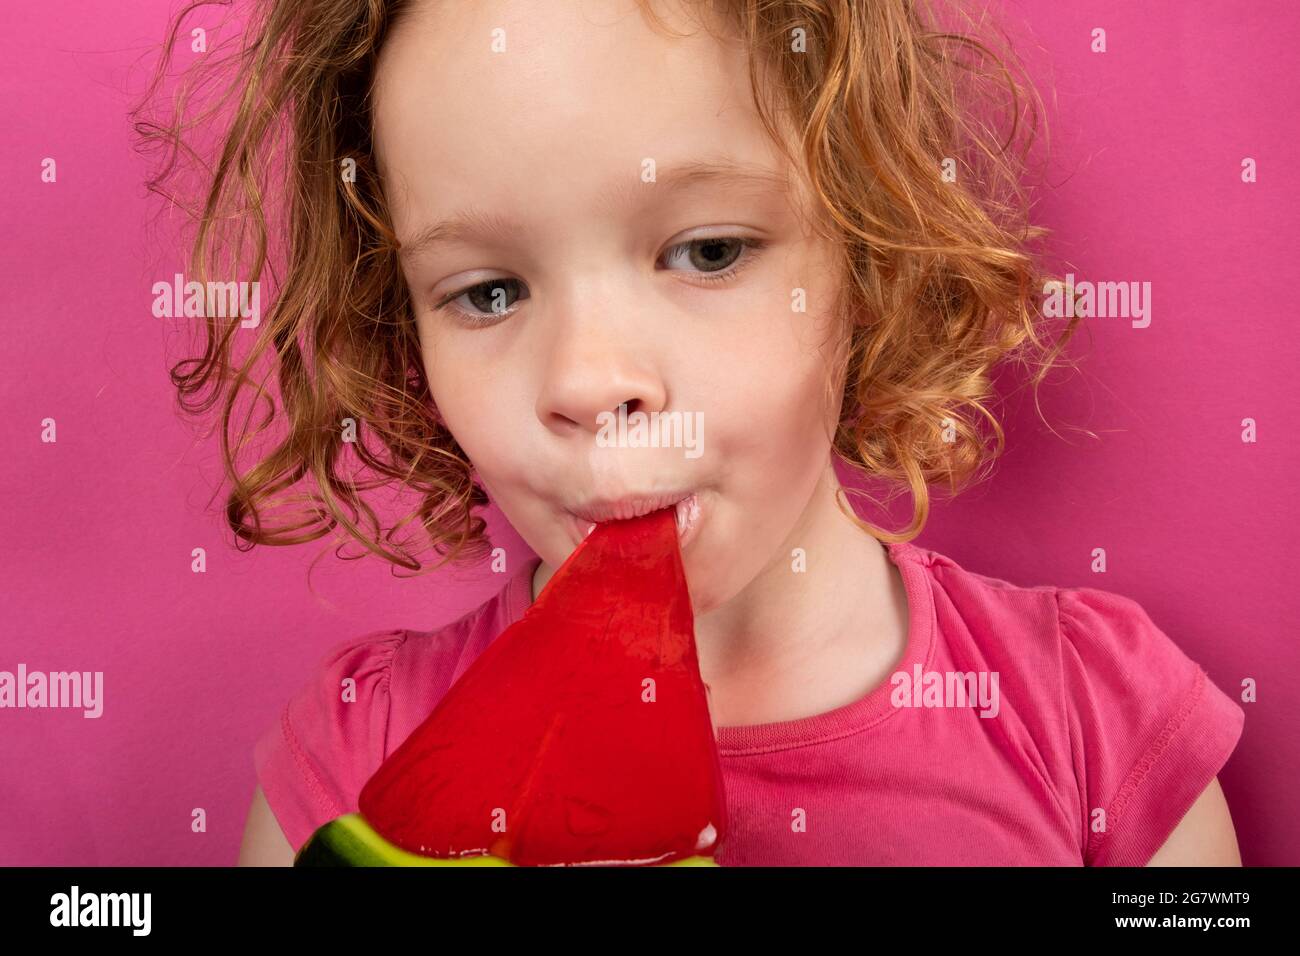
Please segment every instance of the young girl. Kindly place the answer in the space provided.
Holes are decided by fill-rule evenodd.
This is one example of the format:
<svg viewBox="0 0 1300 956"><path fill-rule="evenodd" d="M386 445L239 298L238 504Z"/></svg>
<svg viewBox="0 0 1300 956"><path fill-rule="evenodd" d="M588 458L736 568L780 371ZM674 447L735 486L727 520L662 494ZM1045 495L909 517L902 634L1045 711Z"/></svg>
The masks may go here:
<svg viewBox="0 0 1300 956"><path fill-rule="evenodd" d="M722 864L1053 865L1240 864L1233 828L1216 775L1236 745L1245 715L1129 598L1090 588L1021 587L975 573L911 542L926 521L929 484L959 485L999 452L1003 432L985 406L1000 361L1034 360L1041 380L1074 328L1046 337L1038 298L1043 291L1010 147L994 134L997 119L1023 130L1018 82L1004 116L999 57L910 0L853 3L594 0L542 4L493 0L268 0L246 25L227 97L199 112L196 83L175 121L141 128L185 156L202 154L194 133L217 130L191 271L230 281L276 277L275 302L258 326L210 315L203 352L172 373L189 408L221 407L231 527L249 543L293 544L340 532L386 560L417 570L419 537L447 562L489 561L479 508L493 501L538 556L511 570L498 595L446 627L359 635L335 646L254 747L258 780L240 863L285 864L318 826L356 808L360 788L482 652L528 605L593 524L674 506L726 785L730 828L715 858ZM894 534L854 516L834 461L872 482L913 494L912 522ZM607 414L679 415L699 424L693 449L608 442ZM387 481L415 495L411 513L388 525L368 494ZM275 411L254 421L248 400Z"/></svg>

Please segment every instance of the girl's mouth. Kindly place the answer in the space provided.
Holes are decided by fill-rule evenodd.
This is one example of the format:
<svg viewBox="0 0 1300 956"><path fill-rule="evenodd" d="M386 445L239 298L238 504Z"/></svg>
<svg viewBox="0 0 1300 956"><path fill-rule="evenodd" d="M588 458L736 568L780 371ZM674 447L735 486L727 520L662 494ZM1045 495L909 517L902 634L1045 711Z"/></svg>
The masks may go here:
<svg viewBox="0 0 1300 956"><path fill-rule="evenodd" d="M630 499L605 506L586 509L588 513L612 515L617 517L609 517L602 520L624 520L670 507L674 510L678 534L679 546L683 551L698 535L703 516L698 493L692 492L671 503L658 507L646 507L644 498L640 502ZM596 522L565 510L565 520L575 545L585 538L595 527Z"/></svg>

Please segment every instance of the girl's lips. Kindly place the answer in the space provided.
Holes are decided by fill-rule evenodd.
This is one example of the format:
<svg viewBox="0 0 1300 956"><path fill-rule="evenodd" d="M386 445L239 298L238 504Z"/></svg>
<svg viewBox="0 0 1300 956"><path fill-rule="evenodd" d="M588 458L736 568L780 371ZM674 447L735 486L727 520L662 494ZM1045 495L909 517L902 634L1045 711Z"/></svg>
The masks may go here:
<svg viewBox="0 0 1300 956"><path fill-rule="evenodd" d="M696 537L702 517L698 494L693 493L675 505L675 510L679 541L679 547L683 549Z"/></svg>
<svg viewBox="0 0 1300 956"><path fill-rule="evenodd" d="M680 548L684 550L698 535L703 516L698 494L693 493L674 506ZM583 519L566 511L564 517L575 545L585 538L595 527L595 523Z"/></svg>

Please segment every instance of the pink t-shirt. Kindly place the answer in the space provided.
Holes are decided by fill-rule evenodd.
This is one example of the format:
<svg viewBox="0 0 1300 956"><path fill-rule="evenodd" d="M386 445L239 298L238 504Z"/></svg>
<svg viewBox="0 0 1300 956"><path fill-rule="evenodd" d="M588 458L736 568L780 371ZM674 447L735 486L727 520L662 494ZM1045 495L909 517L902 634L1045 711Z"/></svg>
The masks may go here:
<svg viewBox="0 0 1300 956"><path fill-rule="evenodd" d="M908 646L892 678L853 703L805 719L717 729L729 819L716 859L721 865L1144 865L1231 755L1242 731L1245 712L1166 636L1134 600L1092 588L1021 587L965 570L943 555L908 543L887 546L905 581L910 616ZM255 771L271 808L295 851L321 824L356 809L359 791L381 762L417 727L484 648L529 606L535 558L516 571L495 598L433 633L402 630L370 634L338 644L254 746ZM355 701L344 702L341 681L355 679ZM968 674L968 697L954 696L960 674Z"/></svg>

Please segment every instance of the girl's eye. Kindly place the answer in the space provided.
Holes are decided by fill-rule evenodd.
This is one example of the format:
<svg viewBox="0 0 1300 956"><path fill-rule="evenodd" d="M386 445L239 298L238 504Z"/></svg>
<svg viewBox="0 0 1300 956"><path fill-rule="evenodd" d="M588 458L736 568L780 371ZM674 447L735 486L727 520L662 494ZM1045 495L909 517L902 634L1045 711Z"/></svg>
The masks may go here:
<svg viewBox="0 0 1300 956"><path fill-rule="evenodd" d="M669 271L691 271L674 268L674 265L687 264L700 272L693 273L706 282L717 282L729 280L755 257L755 253L765 245L763 241L751 238L721 236L691 240L671 247L663 257ZM732 267L743 256L743 260L740 265Z"/></svg>
<svg viewBox="0 0 1300 956"><path fill-rule="evenodd" d="M688 264L699 281L708 283L728 281L755 258L756 253L766 245L765 241L746 237L708 237L689 241L670 247L661 259L669 271L692 271L674 267ZM513 304L529 297L526 286L518 279L503 278L488 280L444 297L432 307L438 311L462 299L467 300L468 307L457 305L452 309L462 321L473 326L493 325L514 313Z"/></svg>
<svg viewBox="0 0 1300 956"><path fill-rule="evenodd" d="M526 288L518 279L492 279L445 297L434 306L435 310L441 309L459 299L467 299L471 308L457 306L454 310L467 322L474 325L490 325L505 318L514 311L509 307L515 302L528 298Z"/></svg>

